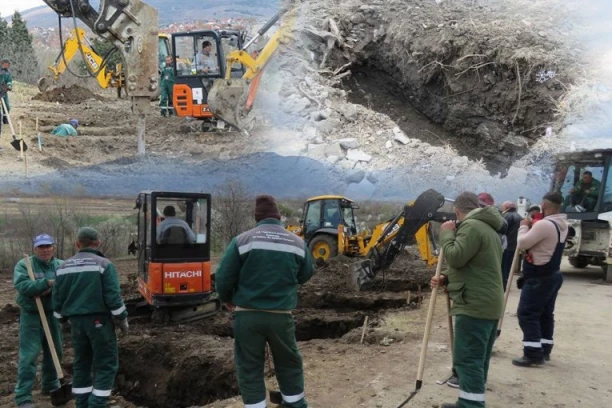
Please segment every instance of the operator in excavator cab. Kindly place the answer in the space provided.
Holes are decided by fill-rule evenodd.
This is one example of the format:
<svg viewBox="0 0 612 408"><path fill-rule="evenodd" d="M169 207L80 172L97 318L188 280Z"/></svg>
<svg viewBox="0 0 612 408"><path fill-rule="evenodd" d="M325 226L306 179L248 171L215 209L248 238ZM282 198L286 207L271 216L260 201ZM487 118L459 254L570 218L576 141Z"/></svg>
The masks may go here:
<svg viewBox="0 0 612 408"><path fill-rule="evenodd" d="M585 171L582 176L582 179L577 182L574 187L570 190L569 194L565 199L564 207L566 208L566 211L575 212L593 211L596 205L601 187L601 182L594 178L591 171Z"/></svg>
<svg viewBox="0 0 612 408"><path fill-rule="evenodd" d="M8 92L12 90L13 83L12 82L12 75L10 71L10 62L7 58L3 58L0 62L0 98L3 99L6 108L6 112L2 109L2 124L8 124L8 117L7 115L10 110L10 105L9 101Z"/></svg>
<svg viewBox="0 0 612 408"><path fill-rule="evenodd" d="M196 54L194 60L193 64L197 72L201 73L202 72L209 74L213 74L218 73L218 69L217 64L215 57L212 52L213 46L210 41L207 40L202 43L202 50Z"/></svg>
<svg viewBox="0 0 612 408"><path fill-rule="evenodd" d="M161 244L175 244L196 243L196 236L192 230L186 222L176 217L176 210L174 206L168 204L163 211L164 219L157 227L157 242ZM182 235L177 239L174 233L174 231L182 229Z"/></svg>

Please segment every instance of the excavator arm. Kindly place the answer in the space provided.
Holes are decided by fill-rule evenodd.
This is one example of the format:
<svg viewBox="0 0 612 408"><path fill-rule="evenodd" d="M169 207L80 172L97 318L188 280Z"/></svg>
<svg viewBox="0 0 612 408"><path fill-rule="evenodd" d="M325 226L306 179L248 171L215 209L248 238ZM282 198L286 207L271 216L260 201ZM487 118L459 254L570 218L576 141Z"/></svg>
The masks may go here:
<svg viewBox="0 0 612 408"><path fill-rule="evenodd" d="M88 0L44 0L58 15L80 20L96 34L112 42L121 53L126 71L126 86L133 102L134 109L142 116L148 107L150 98L156 92L158 85L158 69L157 65L158 41L158 13L156 9L140 0L101 0L98 10L94 9ZM80 48L85 45L81 41ZM144 143L142 147L144 153Z"/></svg>
<svg viewBox="0 0 612 408"><path fill-rule="evenodd" d="M226 59L227 68L225 78L215 80L208 96L208 103L210 111L219 118L239 129L243 129L243 119L251 109L257 93L263 69L273 56L281 43L287 42L290 37L290 32L295 16L295 10L285 13L281 11L274 15L242 49L233 51L227 54ZM273 35L261 51L249 53L248 48L278 22L282 16L285 21ZM231 78L233 64L241 64L247 69L241 79Z"/></svg>
<svg viewBox="0 0 612 408"><path fill-rule="evenodd" d="M100 86L104 89L108 88L111 82L112 76L107 74L105 67L102 67L103 59L94 51L86 37L85 30L78 28L72 30L71 36L65 41L62 50L55 61L53 65L48 68L52 74L52 79L55 83L66 70L67 66L79 51L79 42L83 52L84 60L88 67L90 73L97 73L96 78ZM38 87L41 92L45 91L50 85L47 77L42 77L38 82Z"/></svg>
<svg viewBox="0 0 612 408"><path fill-rule="evenodd" d="M365 283L373 279L379 271L389 268L412 238L416 240L422 259L431 264L435 261L437 256L433 234L431 230L431 222L442 222L455 219L455 213L438 212L447 200L437 191L431 189L424 192L412 203L404 207L403 211L387 223L381 233L375 233L368 246L368 259L351 265L354 285L359 288Z"/></svg>

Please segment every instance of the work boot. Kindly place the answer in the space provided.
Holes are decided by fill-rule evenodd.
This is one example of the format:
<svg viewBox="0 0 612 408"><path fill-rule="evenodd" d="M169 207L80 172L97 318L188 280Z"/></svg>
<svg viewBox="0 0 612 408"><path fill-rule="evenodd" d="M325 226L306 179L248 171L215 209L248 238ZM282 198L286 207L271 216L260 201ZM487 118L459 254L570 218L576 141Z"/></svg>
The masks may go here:
<svg viewBox="0 0 612 408"><path fill-rule="evenodd" d="M538 359L530 358L529 358L525 356L521 356L523 357L515 358L512 360L512 364L517 366L524 367L531 367L544 364L544 357Z"/></svg>
<svg viewBox="0 0 612 408"><path fill-rule="evenodd" d="M459 388L459 380L457 375L453 375L447 382L447 385L450 387L455 388Z"/></svg>
<svg viewBox="0 0 612 408"><path fill-rule="evenodd" d="M545 354L544 356L544 360L546 361L550 361L551 357L550 358L550 354Z"/></svg>
<svg viewBox="0 0 612 408"><path fill-rule="evenodd" d="M19 407L17 408L35 408L35 405L31 402L26 402L17 406Z"/></svg>
<svg viewBox="0 0 612 408"><path fill-rule="evenodd" d="M439 408L456 408L458 407L456 403L444 403L439 405Z"/></svg>

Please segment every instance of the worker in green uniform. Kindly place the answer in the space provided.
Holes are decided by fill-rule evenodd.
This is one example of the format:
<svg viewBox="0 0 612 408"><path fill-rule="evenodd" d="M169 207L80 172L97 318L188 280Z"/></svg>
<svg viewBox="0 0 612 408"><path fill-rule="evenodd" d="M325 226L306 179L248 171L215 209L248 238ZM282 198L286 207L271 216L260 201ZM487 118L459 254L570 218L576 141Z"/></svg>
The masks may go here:
<svg viewBox="0 0 612 408"><path fill-rule="evenodd" d="M58 270L55 284L53 288L53 307L55 317L61 320L69 319L72 327L72 343L74 348L73 383L72 391L75 396L76 408L102 408L107 406L107 402L112 390L118 367L118 349L115 325L117 324L125 336L128 331L127 312L121 296L117 272L114 266L98 249L101 243L98 232L89 226L80 229L77 235L76 245L78 252L75 256L65 261Z"/></svg>
<svg viewBox="0 0 612 408"><path fill-rule="evenodd" d="M0 96L4 101L7 111L2 113L2 123L8 124L8 118L7 113L10 112L10 106L8 92L12 90L13 84L12 79L12 75L10 71L10 61L5 58L0 61Z"/></svg>
<svg viewBox="0 0 612 408"><path fill-rule="evenodd" d="M52 130L51 134L57 136L65 137L70 136L77 136L78 134L77 130L79 126L79 123L77 119L70 119L68 123L62 124L59 125Z"/></svg>
<svg viewBox="0 0 612 408"><path fill-rule="evenodd" d="M431 280L431 286L435 288L441 285L445 285L452 301L451 315L455 316L455 330L453 364L459 379L459 397L456 403L444 403L441 408L485 408L485 392L491 353L496 337L497 323L503 312L503 289L501 267L502 252L501 241L498 232L505 220L494 206L481 207L478 195L466 191L457 197L454 203L458 224L451 220L441 225L440 244L445 260L449 268L447 273Z"/></svg>
<svg viewBox="0 0 612 408"><path fill-rule="evenodd" d="M59 322L53 318L53 310L51 296L51 290L56 278L56 271L61 264L60 260L55 258L55 244L51 235L43 234L38 236L33 240L34 254L30 259L36 280L32 281L28 274L25 260L19 260L14 269L14 285L17 291L17 303L21 308L19 331L19 354L18 377L15 389L15 400L18 407L25 408L33 407L32 402L32 389L37 369L36 362L41 350L43 351L42 370L42 393L47 394L60 386L35 300L36 297L40 297L44 309L58 357L62 359L62 336Z"/></svg>
<svg viewBox="0 0 612 408"><path fill-rule="evenodd" d="M173 116L173 87L175 79L174 71L173 66L173 57L170 55L165 58L165 67L161 70L160 99L160 108L162 116Z"/></svg>
<svg viewBox="0 0 612 408"><path fill-rule="evenodd" d="M294 319L291 312L297 305L297 287L309 280L314 273L311 254L303 240L285 229L280 221L281 217L275 200L272 196L263 195L256 198L255 218L257 225L252 229L234 238L227 247L215 276L216 288L219 298L229 310L234 310L235 357L240 391L245 406L251 408L266 408L266 389L264 379L265 349L267 342L271 351L284 407L306 408L307 404L304 395L304 382L302 358L296 343Z"/></svg>

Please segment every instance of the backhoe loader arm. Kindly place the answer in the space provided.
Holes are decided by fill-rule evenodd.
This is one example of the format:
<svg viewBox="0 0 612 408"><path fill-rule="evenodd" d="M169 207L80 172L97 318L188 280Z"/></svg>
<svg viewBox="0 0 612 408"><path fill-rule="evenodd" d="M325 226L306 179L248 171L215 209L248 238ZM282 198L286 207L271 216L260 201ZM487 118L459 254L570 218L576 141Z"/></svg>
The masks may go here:
<svg viewBox="0 0 612 408"><path fill-rule="evenodd" d="M71 36L65 42L62 50L53 65L48 68L53 74L53 82L57 81L62 74L66 71L67 66L79 51L79 43L80 41L84 56L85 62L88 66L89 72L93 73L98 72L96 78L100 86L104 89L108 87L111 79L108 75L105 68L100 69L103 59L94 51L86 37L86 32L82 29L78 28L72 30ZM45 78L41 78L39 82L39 88L42 92L46 87Z"/></svg>
<svg viewBox="0 0 612 408"><path fill-rule="evenodd" d="M121 53L125 64L127 89L134 102L135 107L141 115L149 105L149 99L155 92L158 86L158 69L157 65L158 41L158 14L156 9L139 0L100 0L99 11L93 8L88 0L44 0L46 4L61 16L76 18L85 24L96 34L111 41Z"/></svg>

